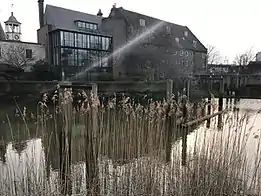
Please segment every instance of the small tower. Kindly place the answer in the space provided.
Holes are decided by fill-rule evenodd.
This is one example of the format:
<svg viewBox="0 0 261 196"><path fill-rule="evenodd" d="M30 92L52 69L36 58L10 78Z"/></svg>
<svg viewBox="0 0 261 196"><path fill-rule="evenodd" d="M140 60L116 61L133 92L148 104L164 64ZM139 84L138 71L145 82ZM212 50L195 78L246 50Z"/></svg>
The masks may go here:
<svg viewBox="0 0 261 196"><path fill-rule="evenodd" d="M6 39L9 40L20 41L21 33L21 23L17 21L18 20L14 17L13 12L11 12L11 16L9 18L5 23L6 35Z"/></svg>

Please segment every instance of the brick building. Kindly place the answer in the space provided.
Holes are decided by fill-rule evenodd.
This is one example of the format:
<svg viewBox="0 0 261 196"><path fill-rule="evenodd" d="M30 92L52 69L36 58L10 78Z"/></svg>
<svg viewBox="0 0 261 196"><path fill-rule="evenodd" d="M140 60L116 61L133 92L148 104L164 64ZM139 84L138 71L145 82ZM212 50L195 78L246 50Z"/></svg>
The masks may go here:
<svg viewBox="0 0 261 196"><path fill-rule="evenodd" d="M159 23L161 23L160 28L155 29L146 36L138 41L139 42L129 49L115 56L114 63L114 77L128 77L131 75L138 75L144 72L146 73L150 70L153 79L168 78L173 78L180 77L181 75L185 77L200 69L205 69L206 61L206 56L207 50L204 46L190 30L188 27L167 22L148 16L137 13L113 6L108 17L103 19L102 25L105 32L112 35L113 39L113 45L114 51L126 44L130 42L136 37L141 35L152 28Z"/></svg>

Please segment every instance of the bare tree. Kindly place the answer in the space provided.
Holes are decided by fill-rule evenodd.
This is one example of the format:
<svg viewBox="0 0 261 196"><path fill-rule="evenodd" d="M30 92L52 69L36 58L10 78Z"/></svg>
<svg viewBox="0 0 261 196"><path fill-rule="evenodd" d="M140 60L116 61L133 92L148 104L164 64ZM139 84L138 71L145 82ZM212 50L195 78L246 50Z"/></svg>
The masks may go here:
<svg viewBox="0 0 261 196"><path fill-rule="evenodd" d="M240 54L236 55L234 62L234 64L241 66L244 66L248 65L250 61L254 61L255 57L255 55L251 47L250 49L245 52L242 54Z"/></svg>
<svg viewBox="0 0 261 196"><path fill-rule="evenodd" d="M21 44L9 44L11 45L6 45L3 47L1 49L0 63L3 64L7 65L13 68L17 68L18 69L23 70L26 66L34 61L34 54L32 50L32 53L31 58L27 58L26 53L26 48Z"/></svg>
<svg viewBox="0 0 261 196"><path fill-rule="evenodd" d="M222 61L222 57L220 53L215 46L209 45L207 46L208 52L207 54L208 64L220 64Z"/></svg>

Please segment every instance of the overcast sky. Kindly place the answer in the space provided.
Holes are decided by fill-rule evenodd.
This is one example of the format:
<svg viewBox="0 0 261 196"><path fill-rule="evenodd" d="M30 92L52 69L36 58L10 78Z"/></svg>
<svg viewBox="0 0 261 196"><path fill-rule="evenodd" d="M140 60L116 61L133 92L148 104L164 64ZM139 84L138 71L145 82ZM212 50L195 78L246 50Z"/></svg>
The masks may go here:
<svg viewBox="0 0 261 196"><path fill-rule="evenodd" d="M105 16L107 16L113 4L116 3L117 7L123 7L123 8L168 21L189 27L192 31L199 39L205 45L209 44L214 46L219 49L222 55L227 57L232 61L235 55L243 52L252 47L255 53L261 50L261 27L260 23L261 17L261 0L153 0L67 0L45 0L45 5L49 4L92 14L96 14L100 7ZM38 12L38 5L37 0L0 0L0 22L4 28L4 23L10 15L12 9L18 21L22 23L22 41L36 42L36 31L39 27ZM14 5L13 9L10 8L13 3Z"/></svg>

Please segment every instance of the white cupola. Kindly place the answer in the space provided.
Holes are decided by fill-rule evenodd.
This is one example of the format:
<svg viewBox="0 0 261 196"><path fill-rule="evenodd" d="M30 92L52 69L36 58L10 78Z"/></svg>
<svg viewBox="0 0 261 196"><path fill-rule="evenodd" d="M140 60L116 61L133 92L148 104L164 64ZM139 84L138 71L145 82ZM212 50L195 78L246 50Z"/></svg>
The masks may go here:
<svg viewBox="0 0 261 196"><path fill-rule="evenodd" d="M18 20L14 17L13 12L11 12L11 16L9 18L5 23L6 39L9 40L20 41L21 37L21 23L17 21Z"/></svg>

